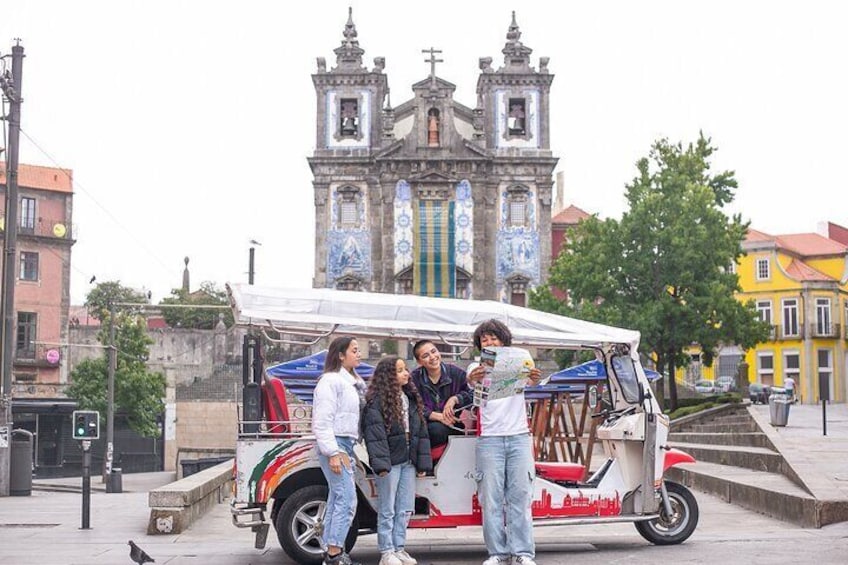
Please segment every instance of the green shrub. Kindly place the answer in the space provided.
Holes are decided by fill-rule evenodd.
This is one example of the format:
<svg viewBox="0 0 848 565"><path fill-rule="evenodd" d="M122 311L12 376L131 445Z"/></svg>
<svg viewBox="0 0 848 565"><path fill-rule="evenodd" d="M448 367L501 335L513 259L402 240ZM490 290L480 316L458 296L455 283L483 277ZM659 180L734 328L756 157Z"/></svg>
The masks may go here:
<svg viewBox="0 0 848 565"><path fill-rule="evenodd" d="M724 393L705 397L697 398L679 399L678 408L670 413L668 413L670 419L674 420L681 417L696 413L721 404L734 404L742 402L740 393Z"/></svg>

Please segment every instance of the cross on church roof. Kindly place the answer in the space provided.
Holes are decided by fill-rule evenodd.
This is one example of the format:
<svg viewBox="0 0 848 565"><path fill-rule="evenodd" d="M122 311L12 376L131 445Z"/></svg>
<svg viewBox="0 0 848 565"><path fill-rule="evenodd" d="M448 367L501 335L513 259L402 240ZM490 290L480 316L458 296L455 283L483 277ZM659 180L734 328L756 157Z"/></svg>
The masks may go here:
<svg viewBox="0 0 848 565"><path fill-rule="evenodd" d="M436 82L435 67L436 63L445 61L442 59L436 59L435 56L436 53L442 53L442 50L437 50L432 47L428 50L422 50L422 53L429 54L430 58L425 60L425 62L429 62L431 66L430 78L431 80L431 88L435 90L436 86Z"/></svg>

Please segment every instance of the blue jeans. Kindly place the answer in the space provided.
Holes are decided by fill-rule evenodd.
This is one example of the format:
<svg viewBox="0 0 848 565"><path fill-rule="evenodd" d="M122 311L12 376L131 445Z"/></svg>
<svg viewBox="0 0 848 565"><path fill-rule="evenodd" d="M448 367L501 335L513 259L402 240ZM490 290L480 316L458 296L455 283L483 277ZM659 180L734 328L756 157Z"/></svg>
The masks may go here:
<svg viewBox="0 0 848 565"><path fill-rule="evenodd" d="M531 437L527 434L507 436L482 436L477 438L476 459L479 497L483 513L483 531L485 543L490 556L516 556L535 557L535 547L533 538L531 505L533 500L535 469L532 454Z"/></svg>
<svg viewBox="0 0 848 565"><path fill-rule="evenodd" d="M402 550L405 546L407 527L414 510L416 468L409 462L398 465L393 465L390 472L382 477L376 475L375 479L378 497L378 522L377 526L378 540L378 546L381 553Z"/></svg>
<svg viewBox="0 0 848 565"><path fill-rule="evenodd" d="M325 549L329 546L334 546L344 548L347 535L355 515L357 504L357 492L354 478L355 468L355 459L353 448L355 440L352 438L336 436L336 440L340 449L349 455L351 464L348 468L342 466L342 471L338 474L332 472L329 465L329 457L319 454L319 462L329 488L329 492L324 515L322 542Z"/></svg>

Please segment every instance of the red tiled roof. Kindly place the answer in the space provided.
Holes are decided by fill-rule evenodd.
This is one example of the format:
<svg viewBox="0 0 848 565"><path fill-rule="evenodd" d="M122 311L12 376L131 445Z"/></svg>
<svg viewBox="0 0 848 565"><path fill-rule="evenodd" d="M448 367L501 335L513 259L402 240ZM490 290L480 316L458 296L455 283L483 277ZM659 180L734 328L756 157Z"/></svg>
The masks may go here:
<svg viewBox="0 0 848 565"><path fill-rule="evenodd" d="M749 229L747 233L745 238L747 242L773 241L775 240L774 236L765 233L754 229Z"/></svg>
<svg viewBox="0 0 848 565"><path fill-rule="evenodd" d="M835 279L813 268L799 260L793 259L786 269L787 274L792 278L799 281L826 281L833 282Z"/></svg>
<svg viewBox="0 0 848 565"><path fill-rule="evenodd" d="M18 183L19 187L47 190L70 193L73 191L72 186L72 170L41 166L23 164L19 164L18 169ZM5 162L0 162L0 184L5 185L7 181L5 169Z"/></svg>
<svg viewBox="0 0 848 565"><path fill-rule="evenodd" d="M814 233L781 235L777 237L777 242L779 246L803 256L845 255L848 251L848 246L818 234Z"/></svg>
<svg viewBox="0 0 848 565"><path fill-rule="evenodd" d="M590 217L590 214L579 208L573 205L571 205L561 211L551 219L551 224L562 224L573 225L579 223L579 221Z"/></svg>

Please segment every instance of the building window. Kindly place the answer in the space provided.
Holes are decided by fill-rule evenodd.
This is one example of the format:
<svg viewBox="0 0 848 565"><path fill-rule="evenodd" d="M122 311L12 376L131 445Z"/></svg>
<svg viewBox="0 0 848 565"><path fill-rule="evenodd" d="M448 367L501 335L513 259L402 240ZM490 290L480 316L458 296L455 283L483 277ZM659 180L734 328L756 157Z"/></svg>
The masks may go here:
<svg viewBox="0 0 848 565"><path fill-rule="evenodd" d="M35 198L23 197L21 199L21 215L20 228L23 233L33 233L35 228L36 208L36 202Z"/></svg>
<svg viewBox="0 0 848 565"><path fill-rule="evenodd" d="M39 255L37 252L20 252L20 272L19 276L20 280L33 281L38 281Z"/></svg>
<svg viewBox="0 0 848 565"><path fill-rule="evenodd" d="M800 354L796 351L786 351L784 354L784 379L788 377L793 378L796 384L796 390L800 383Z"/></svg>
<svg viewBox="0 0 848 565"><path fill-rule="evenodd" d="M821 349L817 351L819 383L820 387L823 382L827 383L828 390L827 393L830 400L834 400L833 391L833 375L832 352L830 349ZM820 389L819 396L821 399L822 393Z"/></svg>
<svg viewBox="0 0 848 565"><path fill-rule="evenodd" d="M511 136L520 136L522 137L526 135L526 100L523 98L509 98L509 105L507 121L508 123L508 134Z"/></svg>
<svg viewBox="0 0 848 565"><path fill-rule="evenodd" d="M727 267L726 269L726 273L730 274L734 274L737 270L737 266L735 262L731 262Z"/></svg>
<svg viewBox="0 0 848 565"><path fill-rule="evenodd" d="M340 221L343 226L351 226L357 224L357 207L355 201L342 201L340 207Z"/></svg>
<svg viewBox="0 0 848 565"><path fill-rule="evenodd" d="M783 299L782 304L783 316L782 323L783 337L795 337L799 335L798 308L798 299Z"/></svg>
<svg viewBox="0 0 848 565"><path fill-rule="evenodd" d="M518 186L509 188L507 198L506 223L508 227L527 227L528 223L528 204L529 190L524 187Z"/></svg>
<svg viewBox="0 0 848 565"><path fill-rule="evenodd" d="M829 298L816 298L816 326L815 330L817 336L831 336L831 302Z"/></svg>
<svg viewBox="0 0 848 565"><path fill-rule="evenodd" d="M526 224L526 202L521 200L511 200L509 208L509 222L511 227L524 227Z"/></svg>
<svg viewBox="0 0 848 565"><path fill-rule="evenodd" d="M340 100L340 114L339 130L342 137L356 137L359 132L359 122L358 99L344 98Z"/></svg>
<svg viewBox="0 0 848 565"><path fill-rule="evenodd" d="M769 300L763 300L761 301L757 301L756 308L760 316L761 321L771 324L772 322L772 302Z"/></svg>
<svg viewBox="0 0 848 565"><path fill-rule="evenodd" d="M359 204L360 196L359 189L355 187L346 186L337 190L340 196L339 203L339 210L337 220L341 228L357 228L360 226L359 211Z"/></svg>
<svg viewBox="0 0 848 565"><path fill-rule="evenodd" d="M759 352L757 358L757 370L758 382L767 385L774 385L774 362L773 353L769 351L766 352Z"/></svg>
<svg viewBox="0 0 848 565"><path fill-rule="evenodd" d="M756 276L757 280L768 280L770 277L770 261L766 258L758 259L756 264L757 266L756 272Z"/></svg>
<svg viewBox="0 0 848 565"><path fill-rule="evenodd" d="M527 304L527 288L530 280L521 276L514 276L507 280L507 284L509 303L513 305L525 307Z"/></svg>
<svg viewBox="0 0 848 565"><path fill-rule="evenodd" d="M17 319L16 348L16 357L20 359L35 359L35 343L37 332L37 314L30 312L18 312Z"/></svg>

